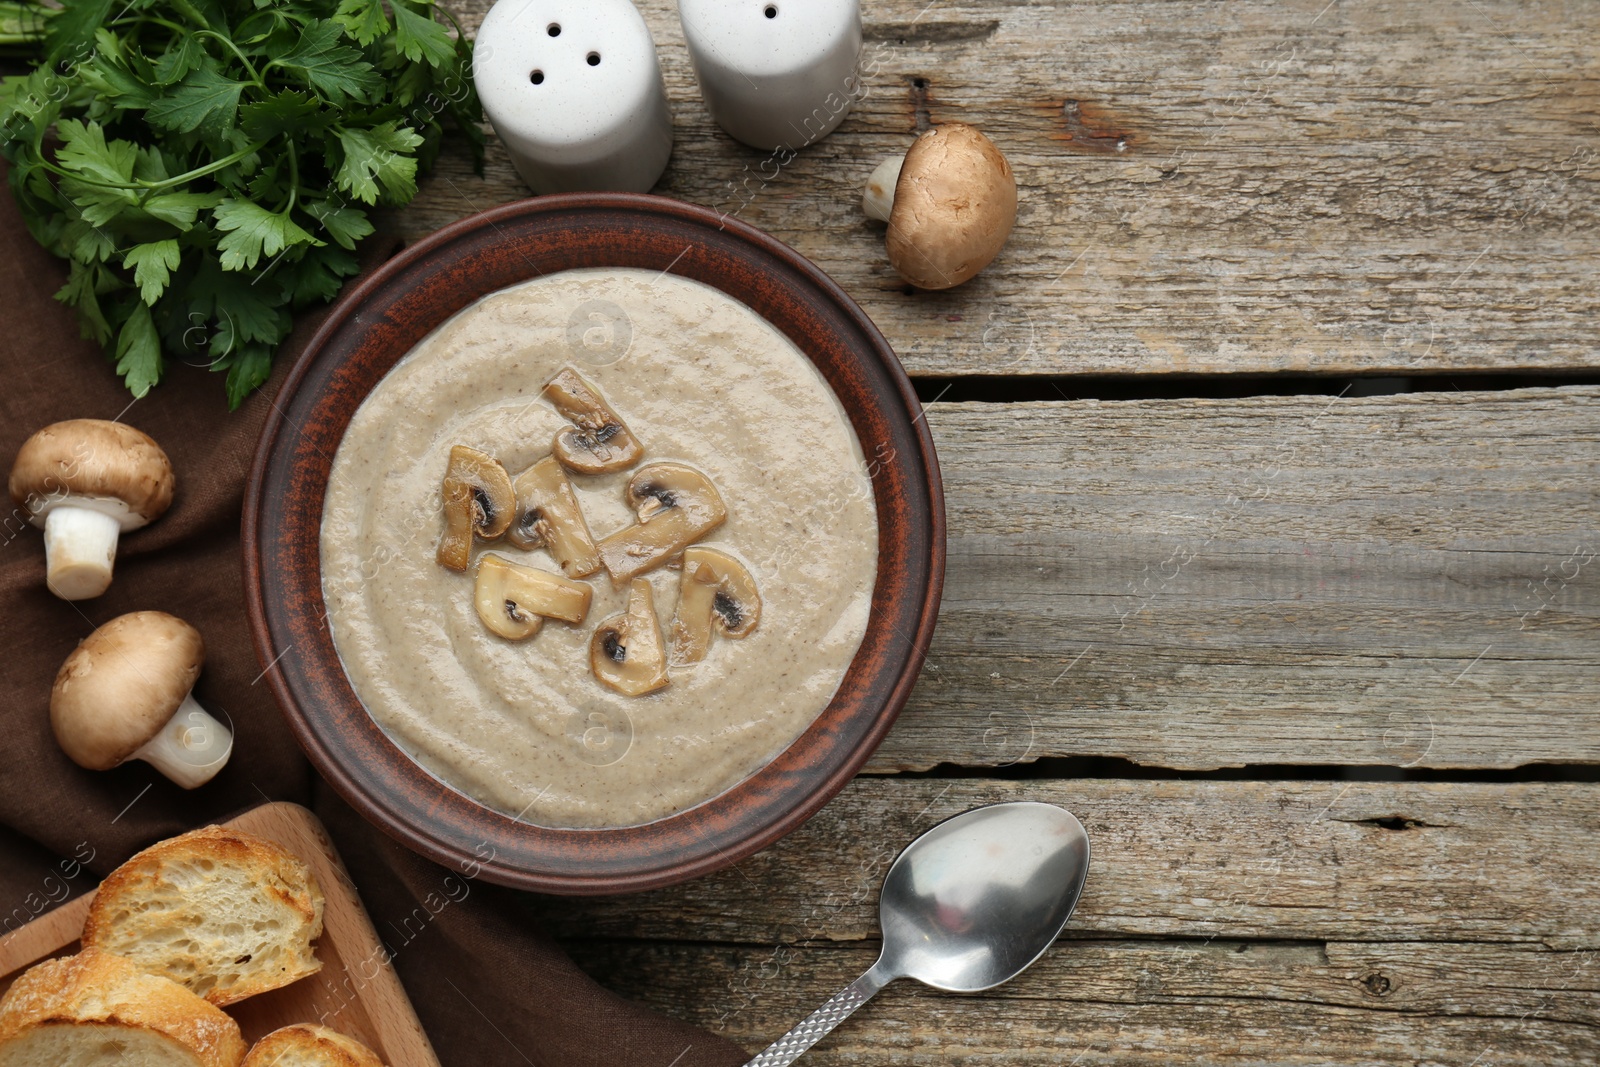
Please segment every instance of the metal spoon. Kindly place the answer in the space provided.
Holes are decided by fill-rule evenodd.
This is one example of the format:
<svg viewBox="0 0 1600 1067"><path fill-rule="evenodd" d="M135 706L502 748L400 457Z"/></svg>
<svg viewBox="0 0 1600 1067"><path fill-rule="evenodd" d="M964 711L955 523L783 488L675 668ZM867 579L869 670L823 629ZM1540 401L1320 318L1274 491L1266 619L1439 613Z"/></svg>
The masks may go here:
<svg viewBox="0 0 1600 1067"><path fill-rule="evenodd" d="M917 838L898 857L885 878L879 905L884 944L879 959L867 972L748 1063L746 1067L785 1067L793 1062L896 977L912 977L939 990L974 993L1009 981L1040 957L1064 927L1080 895L1089 866L1089 842L1084 828L1072 814L1051 804L1020 802L980 807L947 820Z"/></svg>

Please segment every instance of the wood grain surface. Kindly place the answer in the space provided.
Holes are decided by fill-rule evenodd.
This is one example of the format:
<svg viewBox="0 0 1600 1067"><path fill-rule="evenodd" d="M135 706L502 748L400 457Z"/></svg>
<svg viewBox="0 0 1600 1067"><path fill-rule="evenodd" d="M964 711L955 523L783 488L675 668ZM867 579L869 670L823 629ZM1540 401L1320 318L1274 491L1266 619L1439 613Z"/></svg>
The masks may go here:
<svg viewBox="0 0 1600 1067"><path fill-rule="evenodd" d="M1209 400L933 405L928 409L946 484L950 552L940 627L914 698L868 770L926 769L941 763L992 767L1056 756L1117 756L1145 764L1196 770L1258 763L1506 768L1534 762L1600 762L1600 443L1600 388L1568 387L1471 393L1450 391L1371 397L1304 396Z"/></svg>
<svg viewBox="0 0 1600 1067"><path fill-rule="evenodd" d="M268 803L242 814L226 823L281 845L310 865L326 897L323 934L316 943L316 953L323 966L319 973L228 1007L249 1043L290 1023L321 1022L362 1041L380 1055L388 1067L439 1067L439 1063L383 947L324 828L309 810L291 803ZM0 939L0 995L23 970L42 960L75 952L93 892L73 899Z"/></svg>
<svg viewBox="0 0 1600 1067"><path fill-rule="evenodd" d="M1129 0L1093 4L872 0L862 6L867 38L861 101L836 131L786 163L733 142L712 123L695 86L673 0L639 0L659 49L675 123L674 157L655 191L737 215L798 248L841 283L885 331L913 373L945 375L1134 373L1435 372L1498 369L1567 371L1600 366L1600 136L1600 6L1578 0L1529 5L1512 0L1311 0L1222 2ZM866 176L883 157L903 151L919 127L961 120L985 129L1012 161L1019 183L1019 223L1002 256L973 282L944 294L908 293L883 256L882 227L863 218L858 201ZM411 237L527 192L496 143L484 178L473 175L463 152L448 152L398 224ZM474 30L490 0L453 4Z"/></svg>
<svg viewBox="0 0 1600 1067"><path fill-rule="evenodd" d="M1592 861L1600 838L1594 787L1574 784L1444 785L1327 780L1288 782L909 779L861 778L802 831L728 871L684 886L612 902L550 902L546 910L581 963L626 993L757 1046L774 1038L866 968L876 956L876 888L900 843L952 814L983 803L1022 799L1060 803L1080 815L1094 846L1090 879L1066 936L1014 984L962 998L899 982L810 1055L815 1064L998 1063L1540 1064L1585 1062L1600 1054L1596 925L1586 904L1600 887Z"/></svg>

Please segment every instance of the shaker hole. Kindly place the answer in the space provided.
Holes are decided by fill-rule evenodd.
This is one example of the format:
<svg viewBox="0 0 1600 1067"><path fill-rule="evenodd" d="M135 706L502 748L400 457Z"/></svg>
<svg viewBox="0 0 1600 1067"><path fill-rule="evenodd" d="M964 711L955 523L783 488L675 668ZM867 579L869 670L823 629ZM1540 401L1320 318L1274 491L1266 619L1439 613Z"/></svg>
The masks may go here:
<svg viewBox="0 0 1600 1067"><path fill-rule="evenodd" d="M547 32L550 37L556 37L560 35L561 31L561 27L559 23L550 23L547 28Z"/></svg>
<svg viewBox="0 0 1600 1067"><path fill-rule="evenodd" d="M601 60L600 54L597 52L589 52L586 58L586 61L591 67L600 65Z"/></svg>
<svg viewBox="0 0 1600 1067"><path fill-rule="evenodd" d="M774 19L778 12L777 7L769 3L764 9L764 16L769 19Z"/></svg>
<svg viewBox="0 0 1600 1067"><path fill-rule="evenodd" d="M530 82L535 85L541 85L546 78L542 70L535 70L531 71L529 78Z"/></svg>

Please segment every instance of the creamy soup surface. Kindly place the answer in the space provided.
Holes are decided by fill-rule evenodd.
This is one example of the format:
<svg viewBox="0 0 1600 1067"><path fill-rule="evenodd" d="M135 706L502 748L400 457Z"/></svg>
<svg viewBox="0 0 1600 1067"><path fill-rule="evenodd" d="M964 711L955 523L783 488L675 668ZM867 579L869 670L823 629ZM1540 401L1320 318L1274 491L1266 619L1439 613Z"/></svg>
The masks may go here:
<svg viewBox="0 0 1600 1067"><path fill-rule="evenodd" d="M444 782L494 809L551 827L622 826L655 820L712 798L766 764L810 724L835 692L865 632L877 566L876 511L867 462L838 402L816 370L790 341L741 302L699 282L637 269L566 271L496 292L447 320L401 361L361 404L335 456L321 531L322 578L332 636L352 685L374 719L404 751ZM474 611L473 572L449 572L434 559L443 524L440 487L452 445L467 445L495 456L514 476L551 452L552 437L569 425L540 394L544 382L569 365L597 388L645 448L644 462L684 462L708 474L726 503L728 520L700 541L742 559L756 579L762 603L759 627L743 640L715 637L703 663L671 669L670 686L639 698L606 689L590 672L589 643L598 623L626 607L626 582L615 587L603 569L587 578L594 599L583 624L547 620L536 636L514 643L491 634ZM570 476L595 540L638 520L622 498L631 470L596 476ZM474 544L474 563L485 552L559 574L547 550L521 551L504 539ZM659 623L666 634L678 600L679 569L650 572Z"/></svg>

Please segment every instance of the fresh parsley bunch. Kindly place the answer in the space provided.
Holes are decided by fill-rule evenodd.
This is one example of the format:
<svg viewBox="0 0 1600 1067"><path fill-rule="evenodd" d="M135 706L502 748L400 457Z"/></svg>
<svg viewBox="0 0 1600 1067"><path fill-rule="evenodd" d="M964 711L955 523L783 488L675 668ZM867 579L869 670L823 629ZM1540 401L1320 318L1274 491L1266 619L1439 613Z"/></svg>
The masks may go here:
<svg viewBox="0 0 1600 1067"><path fill-rule="evenodd" d="M357 267L354 249L373 229L366 207L405 204L417 193L416 174L433 163L447 119L465 132L482 166L481 112L471 80L471 45L450 16L427 0L65 0L60 9L9 0L7 29L36 27L44 59L30 75L6 79L0 101L0 150L10 162L10 183L34 237L71 264L69 280L56 298L76 308L85 334L106 346L132 395L141 397L159 380L169 357L224 371L230 408L266 380L275 348L290 331L292 311L328 301Z"/></svg>

